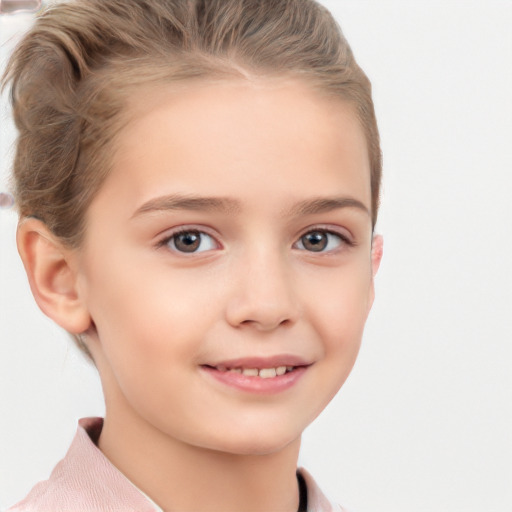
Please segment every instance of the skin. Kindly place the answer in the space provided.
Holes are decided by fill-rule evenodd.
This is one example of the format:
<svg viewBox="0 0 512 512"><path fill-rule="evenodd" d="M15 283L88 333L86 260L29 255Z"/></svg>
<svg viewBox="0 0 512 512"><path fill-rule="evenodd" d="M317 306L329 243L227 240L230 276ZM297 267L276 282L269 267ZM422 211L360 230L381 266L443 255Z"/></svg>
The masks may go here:
<svg viewBox="0 0 512 512"><path fill-rule="evenodd" d="M18 242L34 294L42 310L70 332L83 333L99 370L106 401L106 419L98 446L123 473L165 510L200 511L296 511L299 502L295 472L302 431L325 407L345 381L357 357L365 322L374 298L373 279L382 257L382 239L372 236L370 174L365 135L349 105L337 99L327 98L300 82L259 80L192 85L182 91L156 90L119 136L112 171L87 211L87 229L83 247L74 251L62 247L40 222L32 218L20 224ZM223 384L204 371L204 366L242 357L268 357L285 354L299 357L309 365L291 388L277 393L251 393ZM203 233L197 252L180 252L175 235L181 228ZM304 235L316 231L328 245L323 251L308 250ZM220 201L177 201L177 197L213 198Z"/></svg>

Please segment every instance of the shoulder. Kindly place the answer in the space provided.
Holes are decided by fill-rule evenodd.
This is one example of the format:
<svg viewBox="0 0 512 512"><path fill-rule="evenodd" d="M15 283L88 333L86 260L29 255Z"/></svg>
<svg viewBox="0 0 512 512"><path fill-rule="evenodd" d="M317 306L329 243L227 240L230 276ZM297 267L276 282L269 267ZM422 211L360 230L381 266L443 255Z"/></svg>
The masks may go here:
<svg viewBox="0 0 512 512"><path fill-rule="evenodd" d="M308 512L351 512L351 511L338 504L331 502L325 495L309 472L308 472L303 468L299 468L298 472L302 475L306 483L308 500Z"/></svg>
<svg viewBox="0 0 512 512"><path fill-rule="evenodd" d="M10 508L7 512L54 512L58 510L72 510L76 512L91 512L99 510L103 512L155 512L154 508L149 502L118 469L114 467L95 445L94 440L98 436L103 424L102 418L85 418L80 421L76 434L66 455L53 470L48 480L38 483L22 501Z"/></svg>

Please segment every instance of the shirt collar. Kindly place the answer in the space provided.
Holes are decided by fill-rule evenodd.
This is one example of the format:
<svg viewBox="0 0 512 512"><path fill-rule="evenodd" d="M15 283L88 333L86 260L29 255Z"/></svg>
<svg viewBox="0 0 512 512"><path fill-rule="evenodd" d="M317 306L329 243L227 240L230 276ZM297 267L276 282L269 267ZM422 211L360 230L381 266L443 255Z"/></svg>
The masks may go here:
<svg viewBox="0 0 512 512"><path fill-rule="evenodd" d="M103 417L81 418L75 437L67 454L54 471L60 466L59 474L68 473L67 478L76 481L80 481L83 490L89 482L93 487L97 486L95 491L100 499L111 500L130 500L131 508L125 510L138 510L138 512L163 512L163 510L138 488L107 459L99 449L97 444L103 425ZM304 478L308 492L308 512L344 512L343 508L333 505L322 492L311 475L303 468L298 469ZM88 472L85 468L94 468L93 472ZM76 463L79 458L80 464Z"/></svg>

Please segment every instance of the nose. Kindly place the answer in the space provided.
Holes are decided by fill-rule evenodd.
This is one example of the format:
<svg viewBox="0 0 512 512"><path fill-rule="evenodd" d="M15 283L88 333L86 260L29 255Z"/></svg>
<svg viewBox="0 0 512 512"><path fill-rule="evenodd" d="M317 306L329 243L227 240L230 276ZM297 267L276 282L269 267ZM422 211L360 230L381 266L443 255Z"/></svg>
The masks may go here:
<svg viewBox="0 0 512 512"><path fill-rule="evenodd" d="M299 307L297 294L295 293L292 273L290 267L284 259L275 254L260 254L258 254L241 262L237 272L238 278L232 281L232 291L227 305L226 316L228 323L234 327L240 328L244 327L251 328L261 331L271 331L280 326L289 326L295 323L299 316Z"/></svg>

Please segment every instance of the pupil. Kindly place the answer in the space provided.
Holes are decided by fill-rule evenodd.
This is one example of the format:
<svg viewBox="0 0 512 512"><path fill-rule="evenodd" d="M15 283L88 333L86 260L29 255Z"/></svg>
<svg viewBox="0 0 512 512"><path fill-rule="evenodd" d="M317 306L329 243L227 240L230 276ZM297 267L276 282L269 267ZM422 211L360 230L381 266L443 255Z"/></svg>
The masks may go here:
<svg viewBox="0 0 512 512"><path fill-rule="evenodd" d="M187 232L176 235L174 243L177 249L183 252L194 252L199 247L200 241L200 237L199 233L193 232Z"/></svg>
<svg viewBox="0 0 512 512"><path fill-rule="evenodd" d="M311 232L302 237L302 242L305 248L309 250L318 252L323 250L327 245L327 238L325 233L319 232Z"/></svg>

